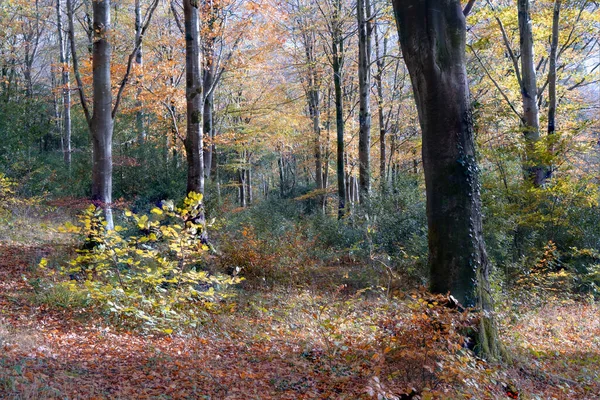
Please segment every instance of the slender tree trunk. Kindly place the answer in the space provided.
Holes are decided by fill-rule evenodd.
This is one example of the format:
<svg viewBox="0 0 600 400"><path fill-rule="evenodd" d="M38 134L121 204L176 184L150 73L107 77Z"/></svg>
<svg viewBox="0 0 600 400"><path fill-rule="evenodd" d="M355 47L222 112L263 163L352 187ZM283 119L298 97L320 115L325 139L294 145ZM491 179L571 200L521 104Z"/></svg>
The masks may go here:
<svg viewBox="0 0 600 400"><path fill-rule="evenodd" d="M145 117L143 109L143 105L141 99L142 90L141 81L143 77L142 71L143 67L143 54L142 47L140 44L135 55L135 61L137 72L137 80L138 86L136 96L136 127L138 138L138 143L143 144L146 138L146 133L144 125L144 121ZM141 0L135 0L135 43L138 42L142 33L142 19Z"/></svg>
<svg viewBox="0 0 600 400"><path fill-rule="evenodd" d="M330 148L331 140L331 105L332 91L330 86L328 90L326 109L327 110L326 117L326 137L324 149L325 151L323 163L323 188L326 189L328 188L329 176L329 165L331 154ZM325 196L324 201L324 211L327 207L327 196Z"/></svg>
<svg viewBox="0 0 600 400"><path fill-rule="evenodd" d="M344 53L342 32L338 22L341 12L341 0L335 0L335 11L336 15L334 19L336 25L334 29L332 45L332 61L334 85L336 116L337 140L337 170L338 192L338 218L342 218L344 214L346 196L344 158L344 125L343 104L342 81L343 57Z"/></svg>
<svg viewBox="0 0 600 400"><path fill-rule="evenodd" d="M62 134L62 130L61 115L59 107L58 90L59 84L57 81L54 68L50 68L51 86L52 87L53 99L52 104L53 102L54 121L54 125L56 130L56 134L60 137L61 143L61 150L64 155L65 147L64 138Z"/></svg>
<svg viewBox="0 0 600 400"><path fill-rule="evenodd" d="M285 197L285 181L286 183L285 176L285 172L283 154L281 154L279 159L278 160L278 167L280 182L280 197L283 198Z"/></svg>
<svg viewBox="0 0 600 400"><path fill-rule="evenodd" d="M539 113L537 101L537 87L533 48L533 40L532 25L530 17L530 4L529 0L518 0L518 18L520 37L522 84L521 90L523 109L523 125L525 139L527 148L526 153L527 160L525 168L528 179L532 182L534 186L541 186L545 182L546 176L546 172L540 161L540 156L537 154L536 145L540 138L539 125Z"/></svg>
<svg viewBox="0 0 600 400"><path fill-rule="evenodd" d="M204 168L204 173L205 179L210 178L213 168L213 161L215 146L213 142L214 138L214 128L213 111L214 97L212 92L205 99L203 114L204 134L208 142L204 144L203 154ZM204 71L206 75L208 72Z"/></svg>
<svg viewBox="0 0 600 400"><path fill-rule="evenodd" d="M465 62L466 25L460 0L442 0L435 2L424 2L420 0L393 0L403 56L410 74L422 132L422 148L426 187L430 278L430 290L435 293L450 293L461 303L467 306L477 305L483 309L480 345L484 354L491 358L499 357L499 347L495 325L492 317L493 305L489 288L488 276L490 267L483 238L480 193L468 84Z"/></svg>
<svg viewBox="0 0 600 400"><path fill-rule="evenodd" d="M61 137L63 146L62 147L64 161L69 169L71 168L71 156L72 152L71 145L71 134L72 130L71 115L71 97L70 78L67 47L67 41L63 34L63 22L61 8L61 0L56 0L57 24L57 28L59 47L59 59L61 66L62 99L63 113L63 119Z"/></svg>
<svg viewBox="0 0 600 400"><path fill-rule="evenodd" d="M93 154L92 179L92 199L100 202L104 206L107 225L107 229L112 229L113 225L111 208L112 196L112 141L113 129L112 106L111 77L111 46L109 42L111 18L110 13L111 7L110 0L98 0L93 2L93 20L94 34L92 63L93 67L93 113L90 123L92 136Z"/></svg>
<svg viewBox="0 0 600 400"><path fill-rule="evenodd" d="M185 140L185 147L188 166L187 185L187 192L204 193L203 134L203 87L201 77L200 42L200 32L198 2L194 0L184 0L184 17L186 52L186 92L187 114L187 134Z"/></svg>
<svg viewBox="0 0 600 400"><path fill-rule="evenodd" d="M246 175L244 169L240 168L238 171L239 194L240 206L241 207L246 207L247 203L246 196L246 188L245 190L246 183L245 185Z"/></svg>
<svg viewBox="0 0 600 400"><path fill-rule="evenodd" d="M214 39L209 37L203 47L205 65L203 69L203 74L202 78L203 84L204 99L203 112L203 128L205 137L208 143L204 143L203 154L204 152L204 174L205 178L210 178L213 162L213 152L215 148L213 141L214 137L214 121L213 117L214 101L214 85L216 84L215 69L215 59Z"/></svg>
<svg viewBox="0 0 600 400"><path fill-rule="evenodd" d="M372 40L371 42L372 31L371 12L370 0L357 0L357 12L359 39L359 101L360 105L359 118L359 193L360 203L363 204L367 201L371 189L370 178L370 174L371 120L370 96L371 84L371 76L370 69Z"/></svg>
<svg viewBox="0 0 600 400"><path fill-rule="evenodd" d="M554 134L556 130L556 109L557 105L556 92L557 68L557 56L559 36L560 14L561 0L555 0L554 5L551 46L549 60L548 91L548 99L549 103L548 110L548 126L547 128L548 138L550 145L550 152L554 153ZM551 177L552 169L551 167L548 172L548 177Z"/></svg>
<svg viewBox="0 0 600 400"><path fill-rule="evenodd" d="M315 179L316 187L319 191L324 188L323 177L323 159L321 139L321 99L320 90L321 82L317 68L317 62L315 53L316 39L315 31L304 28L302 35L304 43L305 57L305 61L307 68L307 96L309 112L313 127L313 142L315 169ZM320 205L324 213L325 194L318 196L317 200Z"/></svg>
<svg viewBox="0 0 600 400"><path fill-rule="evenodd" d="M377 93L377 104L380 146L380 164L379 169L381 192L384 194L387 186L386 177L386 135L387 133L385 124L383 91L383 78L384 62L383 58L386 54L386 47L384 43L383 54L380 55L380 45L377 24L374 25L374 38L376 50L376 58L377 74L374 76ZM388 39L384 38L384 42Z"/></svg>
<svg viewBox="0 0 600 400"><path fill-rule="evenodd" d="M249 167L246 170L246 186L247 194L246 196L247 200L247 204L250 205L253 203L253 196L252 177L252 173L251 166L247 166Z"/></svg>

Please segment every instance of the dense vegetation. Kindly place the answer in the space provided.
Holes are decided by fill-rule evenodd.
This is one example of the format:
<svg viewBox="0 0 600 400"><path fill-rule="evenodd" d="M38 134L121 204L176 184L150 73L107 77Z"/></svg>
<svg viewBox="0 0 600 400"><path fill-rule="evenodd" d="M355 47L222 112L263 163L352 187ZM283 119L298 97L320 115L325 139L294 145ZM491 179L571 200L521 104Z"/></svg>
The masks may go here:
<svg viewBox="0 0 600 400"><path fill-rule="evenodd" d="M0 3L0 358L0 398L228 398L450 399L458 398L600 398L600 197L599 184L600 77L599 4L591 0L440 1L398 0L293 0L280 2L235 0L8 0Z"/></svg>

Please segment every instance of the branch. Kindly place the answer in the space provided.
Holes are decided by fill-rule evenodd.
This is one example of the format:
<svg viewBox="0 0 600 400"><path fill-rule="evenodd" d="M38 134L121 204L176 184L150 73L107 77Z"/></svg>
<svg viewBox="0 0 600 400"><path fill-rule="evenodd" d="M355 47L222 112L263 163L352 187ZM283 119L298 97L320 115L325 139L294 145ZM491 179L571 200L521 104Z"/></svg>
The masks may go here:
<svg viewBox="0 0 600 400"><path fill-rule="evenodd" d="M113 120L114 119L118 110L122 97L123 92L126 85L128 81L132 68L133 62L138 51L142 43L143 38L146 31L151 21L154 12L158 5L159 0L154 0L150 7L147 11L145 17L145 21L141 30L139 37L138 37L133 50L129 55L128 60L126 72L121 82L117 95L115 103L111 114Z"/></svg>
<svg viewBox="0 0 600 400"><path fill-rule="evenodd" d="M560 49L557 56L557 60L561 56L563 52L573 44L576 39L576 38L571 41L573 33L574 33L576 26L580 19L584 10L587 5L588 1L586 0L579 11L578 15L572 26L570 31L564 44Z"/></svg>
<svg viewBox="0 0 600 400"><path fill-rule="evenodd" d="M467 4L463 10L463 14L466 18L469 15L472 10L473 7L476 0L469 0Z"/></svg>
<svg viewBox="0 0 600 400"><path fill-rule="evenodd" d="M177 11L175 8L175 4L173 0L171 0L170 3L170 8L174 17L174 19L179 30L182 35L184 35L184 28L181 22L181 19L177 12Z"/></svg>
<svg viewBox="0 0 600 400"><path fill-rule="evenodd" d="M503 38L504 43L506 47L514 67L519 86L521 89L523 86L520 71L517 58L514 54L509 42L504 26L499 17L495 17L495 18L499 25Z"/></svg>
<svg viewBox="0 0 600 400"><path fill-rule="evenodd" d="M517 58L514 53L510 44L506 31L502 22L498 16L494 16L494 17L498 24L502 34L503 41L511 59L520 88L522 88L522 81L519 67ZM490 7L494 12L496 11L490 0L487 0L487 2Z"/></svg>
<svg viewBox="0 0 600 400"><path fill-rule="evenodd" d="M78 87L77 89L79 94L80 100L84 113L88 127L91 127L91 116L88 105L87 99L85 94L81 77L79 67L78 59L76 50L74 34L73 11L71 0L67 0L68 33L72 56L73 66L75 76Z"/></svg>
<svg viewBox="0 0 600 400"><path fill-rule="evenodd" d="M161 102L169 112L170 115L172 120L173 128L174 126L176 136L180 139L183 144L185 142L185 138L181 135L178 127L177 120L174 110L170 105L163 101L161 101Z"/></svg>
<svg viewBox="0 0 600 400"><path fill-rule="evenodd" d="M514 113L518 116L522 122L523 118L513 105L512 103L496 81L491 75L489 71L485 66L483 62L474 49L471 45L467 45L478 61L484 70L484 71L488 77L492 82L497 89L508 104Z"/></svg>

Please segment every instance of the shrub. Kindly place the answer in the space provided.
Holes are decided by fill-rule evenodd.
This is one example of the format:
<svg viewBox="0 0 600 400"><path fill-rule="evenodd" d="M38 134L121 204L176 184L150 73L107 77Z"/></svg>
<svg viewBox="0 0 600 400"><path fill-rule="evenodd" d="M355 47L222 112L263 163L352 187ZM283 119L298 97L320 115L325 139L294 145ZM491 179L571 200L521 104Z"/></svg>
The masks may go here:
<svg viewBox="0 0 600 400"><path fill-rule="evenodd" d="M232 296L228 289L242 279L234 276L212 275L202 269L201 261L204 253L209 249L203 237L204 233L202 195L192 193L185 200L181 208L174 207L172 202L164 202L163 208L154 208L149 215L136 215L130 212L124 214L134 225L127 228L117 225L114 230L106 230L101 209L91 206L80 216L78 225L68 224L63 229L78 235L85 241L77 256L59 270L60 274L69 278L71 282L63 287L75 292L84 291L110 315L117 318L117 322L135 323L151 329L159 328L171 333L175 321L195 326L198 312L222 309L223 302ZM46 261L42 260L39 267L46 268Z"/></svg>

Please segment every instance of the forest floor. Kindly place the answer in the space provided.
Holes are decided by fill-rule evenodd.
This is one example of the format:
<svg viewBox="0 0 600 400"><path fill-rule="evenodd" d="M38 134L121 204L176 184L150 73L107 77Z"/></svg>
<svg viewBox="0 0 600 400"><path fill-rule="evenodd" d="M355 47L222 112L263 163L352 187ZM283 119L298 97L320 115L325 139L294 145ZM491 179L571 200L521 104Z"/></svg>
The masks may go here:
<svg viewBox="0 0 600 400"><path fill-rule="evenodd" d="M236 310L209 316L199 329L171 335L146 333L115 327L99 316L84 309L74 310L52 307L36 299L31 281L38 277L35 267L42 257L68 257L69 238L50 230L69 218L68 213L58 211L42 215L32 211L14 216L0 230L0 399L344 399L458 399L463 398L486 399L518 398L525 399L600 399L600 306L591 302L566 301L534 307L513 308L509 316L501 317L501 335L512 361L499 364L487 363L457 346L449 328L460 316L444 311L423 294L391 297L353 293L345 289L330 290L314 285L239 291Z"/></svg>

